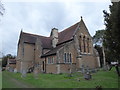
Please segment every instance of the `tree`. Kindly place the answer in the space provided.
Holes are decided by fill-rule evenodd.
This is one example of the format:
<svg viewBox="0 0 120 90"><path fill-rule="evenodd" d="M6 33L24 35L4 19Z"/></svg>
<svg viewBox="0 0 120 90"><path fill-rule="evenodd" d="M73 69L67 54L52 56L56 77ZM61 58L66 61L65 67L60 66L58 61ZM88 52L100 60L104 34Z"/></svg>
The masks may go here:
<svg viewBox="0 0 120 90"><path fill-rule="evenodd" d="M15 59L17 57L10 54L6 54L8 55L2 57L2 67L6 67L8 58L11 59Z"/></svg>
<svg viewBox="0 0 120 90"><path fill-rule="evenodd" d="M116 61L120 62L119 60L120 58L120 34L119 36L120 32L120 2L112 2L112 5L109 6L110 12L109 14L107 11L104 10L103 12L104 14L104 23L106 27L105 32L104 40L105 52L107 61Z"/></svg>
<svg viewBox="0 0 120 90"><path fill-rule="evenodd" d="M1 0L0 1L0 16L3 16L5 11L4 7L1 1Z"/></svg>
<svg viewBox="0 0 120 90"><path fill-rule="evenodd" d="M94 36L93 35L93 40L94 44L102 45L103 43L105 30L99 30L97 31L96 32Z"/></svg>
<svg viewBox="0 0 120 90"><path fill-rule="evenodd" d="M103 56L102 47L101 46L96 44L94 47L98 52L99 54L100 60L100 64L102 68L104 63L103 60Z"/></svg>
<svg viewBox="0 0 120 90"><path fill-rule="evenodd" d="M95 45L95 47L94 45L95 49L98 51L100 58L100 63L102 68L103 64L105 65L105 59L104 50L103 43L105 30L99 30L97 31L96 31L95 35L93 37L93 41Z"/></svg>

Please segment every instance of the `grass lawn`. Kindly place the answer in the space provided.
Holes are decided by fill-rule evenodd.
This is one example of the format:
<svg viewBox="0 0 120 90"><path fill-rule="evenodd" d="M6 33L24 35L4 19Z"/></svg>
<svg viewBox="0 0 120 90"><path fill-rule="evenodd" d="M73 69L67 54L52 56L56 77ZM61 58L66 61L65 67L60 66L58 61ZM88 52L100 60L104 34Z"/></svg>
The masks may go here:
<svg viewBox="0 0 120 90"><path fill-rule="evenodd" d="M0 90L1 90L2 86L2 72L0 70Z"/></svg>
<svg viewBox="0 0 120 90"><path fill-rule="evenodd" d="M93 73L92 75L92 79L90 80L86 80L84 79L82 74L80 73L75 73L74 72L73 77L67 77L67 74L55 75L57 74L39 74L38 79L35 79L33 74L27 74L27 77L23 78L22 78L20 73L15 73L4 71L3 74L3 82L2 84L3 88L29 88L27 87L32 88L95 88L97 86L102 86L102 88L118 88L118 77L116 73L114 68L110 71L100 71L96 73ZM80 79L80 81L77 80Z"/></svg>

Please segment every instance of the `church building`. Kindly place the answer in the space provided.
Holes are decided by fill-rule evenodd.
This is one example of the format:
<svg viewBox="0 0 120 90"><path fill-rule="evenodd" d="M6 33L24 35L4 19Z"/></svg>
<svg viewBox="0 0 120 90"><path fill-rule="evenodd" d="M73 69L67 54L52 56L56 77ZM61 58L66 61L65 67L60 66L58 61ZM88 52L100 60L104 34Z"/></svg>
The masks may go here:
<svg viewBox="0 0 120 90"><path fill-rule="evenodd" d="M28 33L21 31L18 43L17 57L16 64L16 68L18 72L22 72L24 71L28 72L29 70L33 68L33 70L38 67L38 71L41 73L56 73L54 74L64 73L75 72L81 70L82 67L97 68L100 66L99 57L98 53L97 52L94 48L93 45L92 38L81 16L81 20L75 24L65 29L60 32L59 31L56 27L52 29L49 37L38 35Z"/></svg>

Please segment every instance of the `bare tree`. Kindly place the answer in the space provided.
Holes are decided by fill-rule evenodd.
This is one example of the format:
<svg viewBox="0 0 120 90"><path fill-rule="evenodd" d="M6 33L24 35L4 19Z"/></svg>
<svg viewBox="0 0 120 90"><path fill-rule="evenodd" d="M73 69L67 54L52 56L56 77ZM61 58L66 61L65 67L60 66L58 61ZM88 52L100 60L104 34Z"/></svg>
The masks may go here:
<svg viewBox="0 0 120 90"><path fill-rule="evenodd" d="M4 7L1 1L1 0L0 1L0 16L3 16L5 11Z"/></svg>

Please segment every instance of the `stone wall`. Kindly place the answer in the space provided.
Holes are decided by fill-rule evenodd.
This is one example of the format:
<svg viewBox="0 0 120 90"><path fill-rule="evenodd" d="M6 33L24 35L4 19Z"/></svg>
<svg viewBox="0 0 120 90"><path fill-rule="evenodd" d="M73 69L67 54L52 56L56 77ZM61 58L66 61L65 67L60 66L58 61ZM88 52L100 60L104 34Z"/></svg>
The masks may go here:
<svg viewBox="0 0 120 90"><path fill-rule="evenodd" d="M17 60L16 62L16 66L17 72L20 72L21 68L21 62Z"/></svg>
<svg viewBox="0 0 120 90"><path fill-rule="evenodd" d="M57 73L57 69L56 64L47 64L46 67L46 73Z"/></svg>

